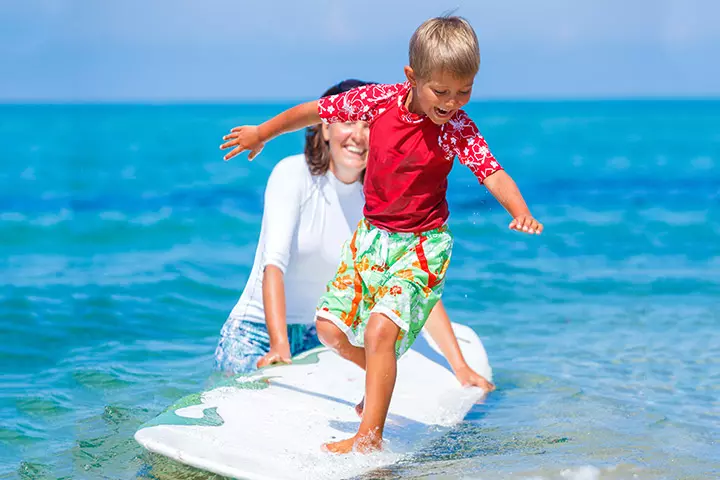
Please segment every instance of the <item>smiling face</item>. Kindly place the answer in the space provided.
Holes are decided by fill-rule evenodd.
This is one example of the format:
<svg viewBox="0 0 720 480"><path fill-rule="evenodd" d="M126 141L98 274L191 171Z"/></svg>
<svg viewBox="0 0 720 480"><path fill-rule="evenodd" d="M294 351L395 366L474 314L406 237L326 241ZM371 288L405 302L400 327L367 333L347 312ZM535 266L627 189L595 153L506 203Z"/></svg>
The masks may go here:
<svg viewBox="0 0 720 480"><path fill-rule="evenodd" d="M322 130L323 138L328 144L331 158L329 168L338 179L345 183L351 183L358 181L366 165L369 141L369 125L365 122L348 122L323 125Z"/></svg>
<svg viewBox="0 0 720 480"><path fill-rule="evenodd" d="M449 121L457 111L469 102L471 95L475 76L459 78L445 71L432 72L427 79L417 77L411 67L405 66L405 73L413 88L411 101L408 109L413 113L427 115L436 125L441 125Z"/></svg>

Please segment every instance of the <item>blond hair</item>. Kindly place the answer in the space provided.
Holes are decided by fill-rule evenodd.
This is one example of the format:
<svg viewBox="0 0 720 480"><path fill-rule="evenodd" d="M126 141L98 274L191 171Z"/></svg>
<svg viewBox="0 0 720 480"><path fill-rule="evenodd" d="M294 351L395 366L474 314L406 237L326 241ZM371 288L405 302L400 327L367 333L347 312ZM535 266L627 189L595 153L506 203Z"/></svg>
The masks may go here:
<svg viewBox="0 0 720 480"><path fill-rule="evenodd" d="M447 72L458 78L473 77L478 73L480 62L480 55L478 41L475 32L467 20L457 16L445 16L429 19L418 27L411 38L409 48L409 65L420 79L428 79L433 72Z"/></svg>

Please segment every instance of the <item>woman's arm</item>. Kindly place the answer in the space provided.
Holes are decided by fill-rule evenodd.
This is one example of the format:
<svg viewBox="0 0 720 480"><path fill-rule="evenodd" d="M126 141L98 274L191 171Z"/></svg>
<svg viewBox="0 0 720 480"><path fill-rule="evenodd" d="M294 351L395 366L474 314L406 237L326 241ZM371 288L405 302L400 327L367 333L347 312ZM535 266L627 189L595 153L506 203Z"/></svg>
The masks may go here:
<svg viewBox="0 0 720 480"><path fill-rule="evenodd" d="M456 376L463 386L477 386L482 388L489 392L495 389L495 386L486 379L470 368L463 356L442 301L438 301L432 311L425 325L425 327L433 339L438 345L443 354L448 361Z"/></svg>
<svg viewBox="0 0 720 480"><path fill-rule="evenodd" d="M274 168L268 181L264 197L262 262L261 267L263 272L262 291L265 320L270 340L270 351L258 363L258 367L279 362L289 362L291 354L287 331L286 304L286 293L284 275L292 259L290 253L293 240L297 234L297 226L300 220L302 199L304 194L304 179L307 175L304 159L291 158L282 161Z"/></svg>
<svg viewBox="0 0 720 480"><path fill-rule="evenodd" d="M266 265L263 276L263 301L266 324L270 340L270 351L259 360L257 364L258 368L278 362L291 363L291 354L287 331L284 276L282 270L274 265Z"/></svg>

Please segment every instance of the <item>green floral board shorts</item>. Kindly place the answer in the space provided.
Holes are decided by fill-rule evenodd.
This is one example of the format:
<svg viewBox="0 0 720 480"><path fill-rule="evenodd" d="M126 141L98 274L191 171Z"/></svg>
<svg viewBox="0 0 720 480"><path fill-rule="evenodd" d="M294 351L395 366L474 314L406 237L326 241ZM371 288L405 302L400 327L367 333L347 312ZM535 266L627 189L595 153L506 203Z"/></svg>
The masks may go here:
<svg viewBox="0 0 720 480"><path fill-rule="evenodd" d="M401 328L396 343L396 354L398 358L411 346L422 329L431 311L441 296L444 284L444 277L450 262L453 240L452 234L446 226L420 233L402 233L388 232L373 226L363 218L359 223L353 237L343 246L340 265L334 278L327 284L327 292L318 303L317 316L331 321L346 334L351 344L360 347L364 347L364 333L371 313L384 314Z"/></svg>

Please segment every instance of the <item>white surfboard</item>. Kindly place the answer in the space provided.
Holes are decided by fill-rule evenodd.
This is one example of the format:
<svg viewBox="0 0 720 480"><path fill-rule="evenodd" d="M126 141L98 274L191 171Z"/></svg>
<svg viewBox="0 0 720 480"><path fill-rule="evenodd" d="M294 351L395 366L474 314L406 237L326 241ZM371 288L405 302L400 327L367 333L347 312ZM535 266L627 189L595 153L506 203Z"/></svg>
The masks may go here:
<svg viewBox="0 0 720 480"><path fill-rule="evenodd" d="M398 363L398 377L385 430L383 451L367 455L358 454L338 455L322 451L321 446L325 442L348 438L356 433L360 421L353 408L364 395L364 371L323 347L313 349L294 358L292 364L269 366L246 376L233 377L227 384L202 393L184 398L136 432L135 438L146 449L194 467L229 477L249 480L340 479L355 476L396 462L405 455L411 454L461 421L470 409L486 393L480 388L462 388L432 338L424 332ZM486 353L479 338L469 327L453 324L463 354L471 367L490 381L492 376Z"/></svg>

